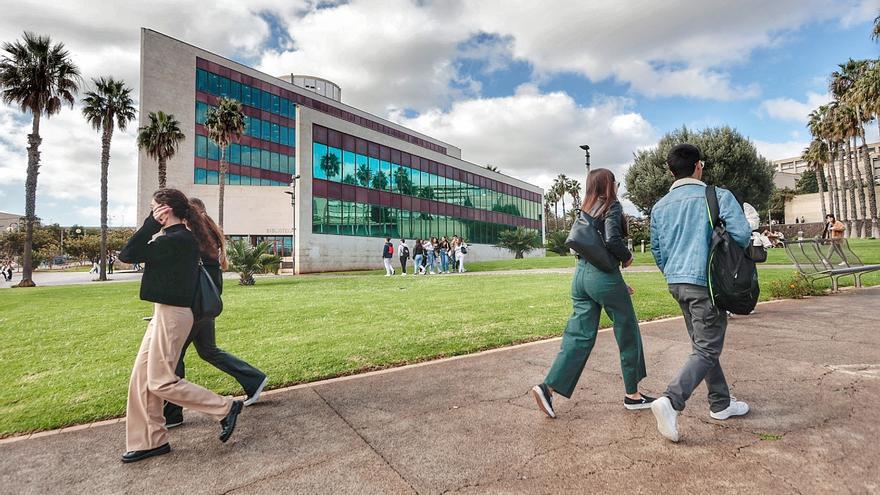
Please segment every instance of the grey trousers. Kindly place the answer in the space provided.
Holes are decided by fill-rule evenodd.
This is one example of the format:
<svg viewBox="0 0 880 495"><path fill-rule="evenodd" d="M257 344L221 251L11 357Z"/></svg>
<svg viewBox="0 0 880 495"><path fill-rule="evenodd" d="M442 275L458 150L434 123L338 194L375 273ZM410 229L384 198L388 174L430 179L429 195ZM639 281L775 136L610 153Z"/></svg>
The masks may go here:
<svg viewBox="0 0 880 495"><path fill-rule="evenodd" d="M727 313L713 306L707 287L688 284L669 284L669 291L680 305L692 346L692 352L678 374L670 383L664 395L669 398L674 409L680 411L684 409L686 402L700 382L705 379L711 411L716 412L726 409L730 402L730 392L719 359L722 351L727 324Z"/></svg>
<svg viewBox="0 0 880 495"><path fill-rule="evenodd" d="M248 396L252 395L266 377L263 372L237 357L217 347L215 333L215 322L213 318L206 318L195 323L183 347L175 372L178 377L185 378L185 372L184 358L188 346L193 343L199 355L203 360L236 379L242 387ZM164 414L166 418L176 414L182 414L182 408L174 403L166 402L164 406Z"/></svg>

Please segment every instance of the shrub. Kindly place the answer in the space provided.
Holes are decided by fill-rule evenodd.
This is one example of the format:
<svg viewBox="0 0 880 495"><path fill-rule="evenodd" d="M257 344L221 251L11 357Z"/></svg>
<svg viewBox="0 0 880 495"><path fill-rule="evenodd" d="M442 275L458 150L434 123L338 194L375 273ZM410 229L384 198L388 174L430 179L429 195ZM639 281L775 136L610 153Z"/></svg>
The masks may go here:
<svg viewBox="0 0 880 495"><path fill-rule="evenodd" d="M564 244L567 238L569 231L567 230L558 230L546 233L546 242L545 246L548 251L553 252L561 256L565 256L570 253L569 249Z"/></svg>
<svg viewBox="0 0 880 495"><path fill-rule="evenodd" d="M807 296L819 295L823 292L815 288L801 275L797 274L788 279L772 281L769 287L771 297L775 299L801 299Z"/></svg>

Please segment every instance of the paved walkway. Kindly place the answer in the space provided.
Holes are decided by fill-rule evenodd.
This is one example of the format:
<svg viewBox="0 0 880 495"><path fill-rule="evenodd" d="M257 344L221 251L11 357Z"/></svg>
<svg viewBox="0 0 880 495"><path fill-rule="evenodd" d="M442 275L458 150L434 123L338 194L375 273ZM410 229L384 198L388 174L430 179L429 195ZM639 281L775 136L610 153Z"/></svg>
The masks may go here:
<svg viewBox="0 0 880 495"><path fill-rule="evenodd" d="M731 320L723 361L734 393L754 408L747 417L720 423L709 419L704 387L697 390L681 420L683 441L676 445L659 438L650 411L633 412L622 409L622 387L613 335L603 331L572 400L558 399L559 420L544 418L526 391L542 378L560 345L555 339L475 355L274 391L244 412L232 441L222 445L216 438L218 426L198 414L188 412L186 425L172 432L172 454L126 466L117 460L124 447L124 428L117 422L0 443L0 491L11 493L440 493L877 493L880 489L880 424L877 413L880 390L880 287L800 301L762 304L755 315ZM645 391L658 393L690 351L681 319L671 319L642 325L650 376L642 383Z"/></svg>

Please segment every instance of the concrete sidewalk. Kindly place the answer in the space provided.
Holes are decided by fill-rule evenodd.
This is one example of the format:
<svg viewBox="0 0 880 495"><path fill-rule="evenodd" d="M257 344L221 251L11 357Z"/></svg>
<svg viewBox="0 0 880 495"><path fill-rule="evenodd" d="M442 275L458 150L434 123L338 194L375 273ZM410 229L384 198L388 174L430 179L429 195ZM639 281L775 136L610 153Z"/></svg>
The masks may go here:
<svg viewBox="0 0 880 495"><path fill-rule="evenodd" d="M542 379L558 348L558 339L464 357L275 391L241 415L238 430L227 445L217 441L218 425L193 412L183 427L172 431L172 454L130 465L118 462L124 447L124 425L118 423L0 443L0 491L7 493L576 493L875 493L880 491L880 425L877 410L880 393L880 287L825 297L760 305L756 315L732 319L722 360L734 394L752 405L753 411L744 418L720 422L709 419L704 387L699 388L681 419L682 443L670 444L657 435L651 411L625 411L616 346L610 331L602 333L572 400L558 399L558 420L551 420L540 414L527 390ZM689 353L689 345L681 319L674 319L642 325L649 377L642 382L644 391L658 394Z"/></svg>

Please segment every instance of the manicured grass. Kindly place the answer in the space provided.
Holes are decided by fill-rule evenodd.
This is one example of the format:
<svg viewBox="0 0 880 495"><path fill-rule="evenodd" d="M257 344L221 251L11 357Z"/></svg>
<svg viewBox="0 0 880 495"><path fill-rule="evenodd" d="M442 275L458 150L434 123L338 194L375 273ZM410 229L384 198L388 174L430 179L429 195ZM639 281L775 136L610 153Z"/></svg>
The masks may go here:
<svg viewBox="0 0 880 495"><path fill-rule="evenodd" d="M218 344L263 369L270 377L270 388L444 356L456 355L560 334L570 311L570 274L521 274L507 275L418 277L312 276L260 279L256 286L245 288L229 283L224 294L225 311L218 320ZM4 363L0 383L0 436L57 427L124 415L128 377L146 324L141 318L152 313L150 304L137 300L138 283L109 284L6 290L0 292L0 362ZM640 319L645 320L678 314L679 308L669 296L660 273L629 273L624 276L636 290L634 301ZM188 378L223 394L241 393L238 383L202 362L192 349L188 360ZM790 270L767 270L762 273L763 283L792 276ZM865 284L880 284L880 273L864 277ZM602 326L611 324L603 317Z"/></svg>

